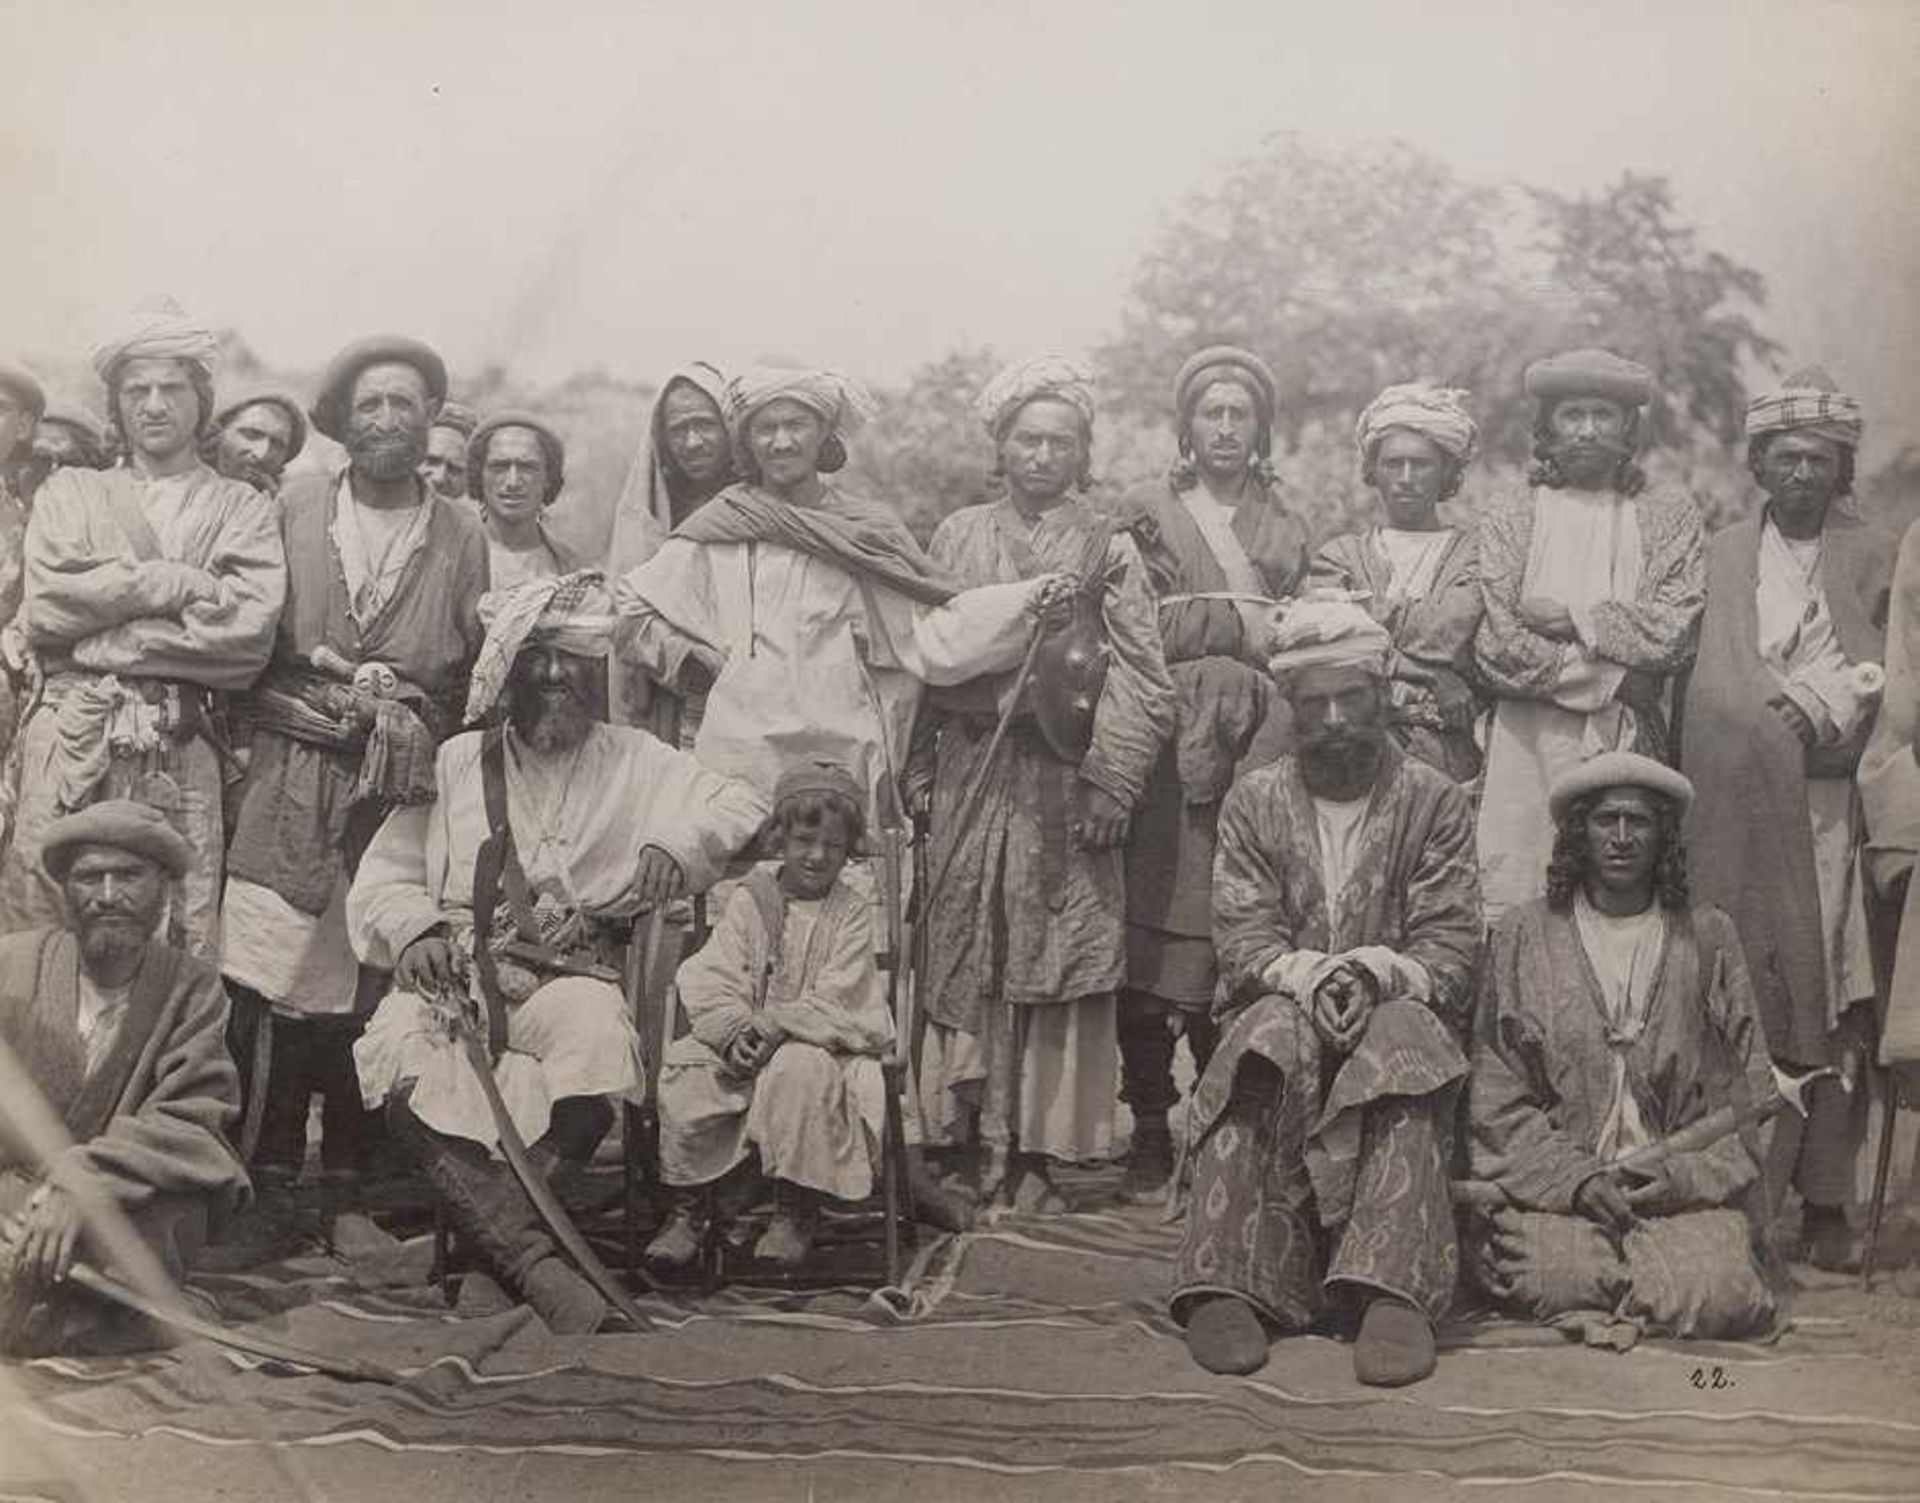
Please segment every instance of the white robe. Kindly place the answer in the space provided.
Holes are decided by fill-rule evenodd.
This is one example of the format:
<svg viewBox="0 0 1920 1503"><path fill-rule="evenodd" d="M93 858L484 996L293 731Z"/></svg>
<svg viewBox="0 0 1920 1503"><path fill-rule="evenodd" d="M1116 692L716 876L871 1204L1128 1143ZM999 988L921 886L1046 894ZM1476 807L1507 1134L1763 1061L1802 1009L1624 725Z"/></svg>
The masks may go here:
<svg viewBox="0 0 1920 1503"><path fill-rule="evenodd" d="M625 917L638 910L631 884L639 851L652 844L674 859L694 892L710 886L730 856L750 841L768 813L767 801L751 787L713 772L640 730L596 724L576 752L539 757L510 738L507 765L508 811L518 854L534 896L584 916ZM346 920L355 953L367 964L390 970L410 943L442 924L461 946L471 945L474 860L488 832L480 768L481 732L468 732L444 743L436 761L438 800L393 812L368 848L346 900ZM529 1144L545 1133L553 1101L576 1095L638 1094L643 1079L637 1035L619 988L590 978L564 977L547 983L510 1009L508 1045L494 1072L515 1124ZM445 1022L446 1003L397 990L384 998L354 1050L366 1105L378 1107L403 1080L417 1079L412 1108L429 1127L493 1147L496 1132L485 1100Z"/></svg>
<svg viewBox="0 0 1920 1503"><path fill-rule="evenodd" d="M689 656L718 669L693 748L704 763L770 793L784 767L802 758L830 757L848 766L872 797L890 770L901 768L923 683L954 684L1017 665L1032 631L1027 607L1043 581L988 585L965 591L943 606L921 605L880 582L866 582L835 562L773 543L698 543L672 538L618 583L619 610L634 623L623 652L658 681L675 682Z"/></svg>
<svg viewBox="0 0 1920 1503"><path fill-rule="evenodd" d="M1540 896L1554 839L1546 795L1556 776L1592 754L1633 745L1633 715L1613 698L1627 669L1591 654L1592 611L1601 601L1634 599L1644 564L1635 500L1614 494L1540 488L1534 491L1535 513L1521 595L1554 598L1568 609L1580 639L1569 651L1550 699L1503 697L1497 701L1490 730L1477 840L1483 900L1490 925L1506 908Z"/></svg>

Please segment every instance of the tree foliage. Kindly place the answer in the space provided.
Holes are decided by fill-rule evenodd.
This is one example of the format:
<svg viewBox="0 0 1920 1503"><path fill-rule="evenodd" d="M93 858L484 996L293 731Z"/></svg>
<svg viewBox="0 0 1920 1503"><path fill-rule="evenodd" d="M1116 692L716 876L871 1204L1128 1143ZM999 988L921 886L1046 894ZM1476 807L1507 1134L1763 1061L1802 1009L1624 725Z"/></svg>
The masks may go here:
<svg viewBox="0 0 1920 1503"><path fill-rule="evenodd" d="M1556 349L1597 342L1654 367L1663 391L1654 431L1669 440L1697 430L1725 444L1738 436L1743 363L1766 360L1776 348L1753 321L1766 296L1760 273L1706 248L1679 218L1666 181L1629 173L1599 195L1567 197L1535 188L1513 191L1462 182L1446 165L1402 142L1332 149L1282 134L1178 206L1144 256L1118 338L1100 353L1112 390L1139 412L1165 412L1171 379L1185 355L1210 342L1233 342L1254 349L1272 364L1281 393L1276 440L1292 451L1313 424L1343 427L1387 383L1425 377L1472 390L1491 452L1516 463L1526 456L1528 419L1519 379L1526 363Z"/></svg>

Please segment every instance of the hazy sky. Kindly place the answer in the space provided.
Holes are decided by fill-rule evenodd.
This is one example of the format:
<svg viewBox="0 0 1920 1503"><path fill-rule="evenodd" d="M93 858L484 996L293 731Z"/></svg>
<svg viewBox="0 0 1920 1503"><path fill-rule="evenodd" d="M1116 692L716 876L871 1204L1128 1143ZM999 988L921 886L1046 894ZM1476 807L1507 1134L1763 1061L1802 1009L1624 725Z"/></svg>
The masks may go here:
<svg viewBox="0 0 1920 1503"><path fill-rule="evenodd" d="M1085 346L1113 330L1139 253L1177 198L1273 130L1413 140L1470 178L1592 190L1629 168L1666 174L1709 243L1765 272L1773 290L1768 326L1797 359L1823 358L1866 400L1878 458L1893 435L1920 440L1920 104L1920 4L1909 0L1619 0L1405 3L1164 0L1149 6L938 2L633 4L610 0L0 1L12 59L0 104L0 184L10 209L0 250L0 342L32 354L86 345L103 317L158 289L241 331L270 362L316 363L351 336L391 327L430 338L459 372L500 360L543 380L589 364L645 376L692 355L734 362L777 351L891 380L963 341L1010 353Z"/></svg>

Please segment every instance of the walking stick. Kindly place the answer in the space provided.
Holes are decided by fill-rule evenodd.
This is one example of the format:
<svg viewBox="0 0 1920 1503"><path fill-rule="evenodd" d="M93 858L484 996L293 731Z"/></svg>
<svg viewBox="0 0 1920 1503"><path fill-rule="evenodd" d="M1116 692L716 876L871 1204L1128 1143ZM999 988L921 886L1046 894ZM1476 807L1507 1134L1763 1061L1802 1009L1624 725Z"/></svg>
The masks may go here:
<svg viewBox="0 0 1920 1503"><path fill-rule="evenodd" d="M960 838L977 807L994 760L1020 704L1046 633L1046 620L1042 617L1036 621L1029 645L988 743L955 812L952 841L930 885L921 912L930 916L960 848Z"/></svg>
<svg viewBox="0 0 1920 1503"><path fill-rule="evenodd" d="M1869 1209L1868 1225L1862 1259L1862 1290L1870 1292L1876 1267L1879 1241L1885 1210L1895 1133L1900 1105L1900 1087L1894 1071L1876 1067L1873 1072L1880 1085L1883 1115L1877 1146Z"/></svg>

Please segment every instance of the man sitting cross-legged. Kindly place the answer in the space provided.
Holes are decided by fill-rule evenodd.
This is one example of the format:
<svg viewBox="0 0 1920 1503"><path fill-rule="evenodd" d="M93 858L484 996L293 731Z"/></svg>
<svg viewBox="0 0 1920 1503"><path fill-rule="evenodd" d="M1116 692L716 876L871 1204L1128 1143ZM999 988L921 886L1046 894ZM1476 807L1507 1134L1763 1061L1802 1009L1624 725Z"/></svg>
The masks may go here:
<svg viewBox="0 0 1920 1503"><path fill-rule="evenodd" d="M1191 1100L1190 1201L1171 1305L1196 1362L1214 1372L1251 1373L1267 1361L1269 1333L1296 1334L1328 1312L1359 1316L1354 1368L1360 1382L1391 1385L1424 1379L1436 1363L1432 1323L1450 1301L1458 1265L1447 1179L1449 1109L1467 1066L1461 1045L1480 921L1469 799L1447 776L1402 754L1388 739L1387 634L1356 603L1311 596L1282 609L1270 663L1292 706L1299 752L1244 776L1222 804L1214 879L1214 930L1230 1012L1218 1047Z"/></svg>
<svg viewBox="0 0 1920 1503"><path fill-rule="evenodd" d="M151 1328L63 1283L73 1261L91 1239L82 1225L86 1198L117 1204L177 1281L208 1235L210 1218L235 1204L247 1178L224 1133L239 1107L237 1080L223 1041L229 1003L214 967L153 939L167 906L168 889L189 870L193 850L159 810L128 800L106 800L51 822L41 847L40 864L66 900L69 925L15 933L0 941L0 1038L38 1085L74 1140L50 1165L32 1163L11 1141L0 1140L0 1214L8 1218L0 1265L0 1331L12 1351L76 1350L149 1343Z"/></svg>
<svg viewBox="0 0 1920 1503"><path fill-rule="evenodd" d="M1670 1152L1658 1166L1635 1171L1627 1157L1696 1124L1716 1109L1762 1103L1773 1090L1741 945L1730 920L1716 908L1690 906L1679 829L1694 789L1680 773L1635 753L1597 755L1560 776L1549 793L1557 831L1545 898L1510 911L1496 928L1477 1003L1470 1108L1473 1173L1498 1188L1506 1205L1484 1216L1468 1269L1505 1309L1618 1344L1632 1329L1686 1337L1738 1337L1762 1333L1774 1323L1776 1302L1755 1258L1748 1202L1759 1208L1759 1149L1752 1130Z"/></svg>
<svg viewBox="0 0 1920 1503"><path fill-rule="evenodd" d="M662 1175L677 1194L672 1216L648 1249L649 1260L669 1266L689 1265L699 1252L711 1211L695 1187L711 1184L745 1162L751 1150L774 1185L777 1211L753 1250L756 1257L789 1267L800 1264L810 1247L821 1196L859 1202L872 1192L877 1144L883 1125L885 1083L878 1057L895 1036L875 953L870 898L840 877L847 857L862 836L861 791L848 769L829 761L809 761L787 769L777 784L774 814L784 855L777 873L759 868L736 888L712 937L679 971L678 986L692 1030L666 1050L659 1088Z"/></svg>
<svg viewBox="0 0 1920 1503"><path fill-rule="evenodd" d="M486 600L488 627L468 704L470 722L484 715L506 689L505 726L455 736L438 750L435 802L393 812L364 856L346 903L349 932L364 963L393 970L393 984L354 1050L366 1105L385 1105L392 1131L445 1200L454 1225L501 1283L524 1297L556 1332L592 1332L606 1313L601 1297L557 1254L530 1198L496 1157L499 1130L480 1078L455 1036L494 995L505 1011L506 1037L493 1077L536 1173L549 1174L560 1159L585 1160L612 1122L608 1097L635 1095L642 1080L639 1042L619 982L620 944L636 911L711 883L728 857L748 843L766 815L766 802L747 786L711 772L641 730L604 725L605 662L613 627L612 601L594 572L537 581ZM496 822L511 839L491 917L476 913L477 859ZM484 944L499 977L491 989L474 957Z"/></svg>

